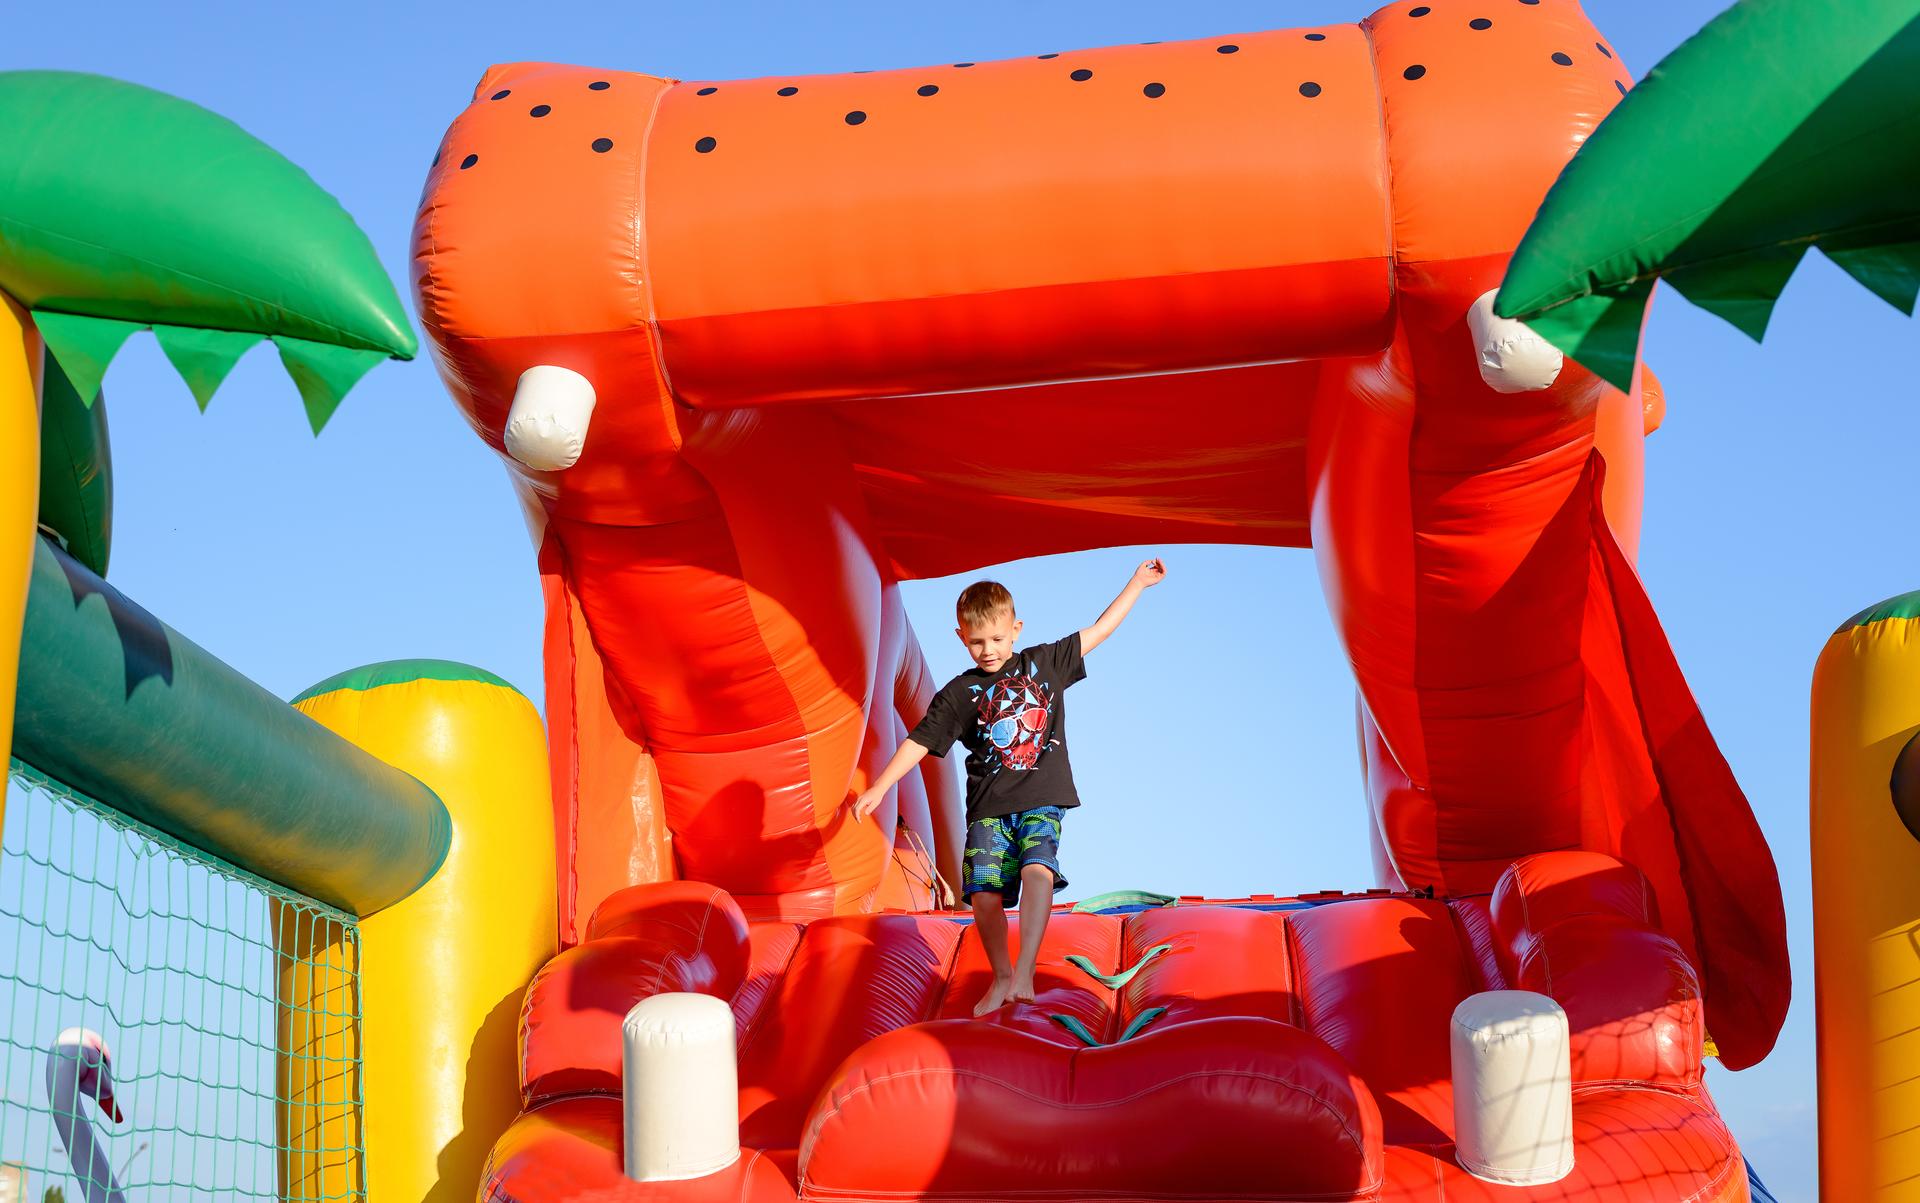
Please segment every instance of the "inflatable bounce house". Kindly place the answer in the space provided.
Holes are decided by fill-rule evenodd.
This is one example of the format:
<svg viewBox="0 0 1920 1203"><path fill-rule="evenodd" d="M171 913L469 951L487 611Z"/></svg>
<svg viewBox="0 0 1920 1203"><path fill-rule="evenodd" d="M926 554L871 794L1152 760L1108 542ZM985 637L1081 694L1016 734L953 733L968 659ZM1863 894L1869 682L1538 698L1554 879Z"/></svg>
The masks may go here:
<svg viewBox="0 0 1920 1203"><path fill-rule="evenodd" d="M533 62L490 68L434 156L415 224L412 287L441 379L524 501L545 595L545 716L486 671L431 660L368 665L280 703L106 582L110 470L99 381L119 344L149 325L202 404L248 346L275 342L318 430L360 373L417 346L363 235L297 168L203 109L106 79L45 73L0 74L0 113L29 136L0 153L0 618L24 636L1 641L0 727L12 731L13 804L167 856L241 892L264 987L236 968L131 965L115 935L65 934L134 972L191 972L264 1007L264 1036L199 1025L266 1064L263 1197L396 1200L1121 1201L1724 1203L1766 1199L1702 1081L1706 1057L1738 1070L1768 1055L1791 996L1781 894L1771 855L1635 575L1643 445L1664 403L1636 350L1650 276L1585 324L1499 291L1547 192L1632 82L1574 0L1394 4L1357 23L835 76L703 81ZM958 878L964 807L952 765L930 759L865 823L849 811L935 690L899 585L1075 548L1186 541L1311 548L1359 690L1354 713L1377 882L1352 894L1094 897L1053 915L1038 955L1038 999L971 1017L990 972L967 913L942 908ZM32 1039L0 1031L0 1169L76 1182L87 1201L143 1197L98 1125L143 1117L140 1093L211 1067L136 1068L138 1040L169 1025L21 959L1 976L34 1002ZM1859 616L1823 661L1815 785L1849 840L1883 850L1859 888L1913 878L1920 752L1894 757L1919 724L1907 599ZM1859 1033L1920 1032L1916 1004L1875 1001L1911 977L1887 944L1920 920L1910 888L1823 925L1822 1005L1871 1009ZM1826 1083L1863 1130L1857 1198L1897 1198L1892 1105L1860 1073ZM5 871L114 890L106 871L10 817ZM183 146L246 175L217 205L177 203ZM61 931L0 888L0 930ZM1003 453L1037 432L1044 457Z"/></svg>

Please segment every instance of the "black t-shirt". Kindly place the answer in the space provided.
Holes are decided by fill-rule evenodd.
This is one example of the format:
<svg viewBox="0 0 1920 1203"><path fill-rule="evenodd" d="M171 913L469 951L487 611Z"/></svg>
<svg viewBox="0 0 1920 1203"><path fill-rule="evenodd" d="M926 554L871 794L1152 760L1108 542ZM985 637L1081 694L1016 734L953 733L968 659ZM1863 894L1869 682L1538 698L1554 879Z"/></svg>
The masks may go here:
<svg viewBox="0 0 1920 1203"><path fill-rule="evenodd" d="M974 668L953 679L936 694L925 716L908 736L936 756L944 756L956 738L967 746L967 822L1047 806L1067 808L1079 806L1066 745L1064 691L1086 676L1079 632L1058 641L1021 650L995 673Z"/></svg>

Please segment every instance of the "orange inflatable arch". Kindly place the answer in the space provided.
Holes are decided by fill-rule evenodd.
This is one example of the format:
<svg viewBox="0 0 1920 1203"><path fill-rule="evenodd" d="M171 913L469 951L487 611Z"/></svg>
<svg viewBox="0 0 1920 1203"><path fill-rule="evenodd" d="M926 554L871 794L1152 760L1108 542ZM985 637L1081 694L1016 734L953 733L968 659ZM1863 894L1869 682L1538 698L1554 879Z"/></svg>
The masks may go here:
<svg viewBox="0 0 1920 1203"><path fill-rule="evenodd" d="M1525 855L1578 849L1618 857L1650 880L1663 927L1703 975L1708 1021L1725 1061L1749 1065L1772 1046L1788 997L1781 894L1768 850L1686 687L1633 568L1652 378L1621 394L1478 310L1559 168L1630 83L1622 65L1572 0L1519 0L1474 17L1451 5L1394 4L1363 23L846 75L709 82L532 62L492 68L441 144L415 226L414 285L445 383L475 429L511 467L540 547L563 943L577 943L598 903L632 884L683 877L725 889L751 922L930 908L925 858L954 876L962 816L956 783L941 761L902 787L880 826L851 822L844 807L918 718L935 684L903 612L897 583L1047 553L1117 544L1218 542L1311 548L1360 689L1359 722L1381 885L1454 897L1483 893Z"/></svg>

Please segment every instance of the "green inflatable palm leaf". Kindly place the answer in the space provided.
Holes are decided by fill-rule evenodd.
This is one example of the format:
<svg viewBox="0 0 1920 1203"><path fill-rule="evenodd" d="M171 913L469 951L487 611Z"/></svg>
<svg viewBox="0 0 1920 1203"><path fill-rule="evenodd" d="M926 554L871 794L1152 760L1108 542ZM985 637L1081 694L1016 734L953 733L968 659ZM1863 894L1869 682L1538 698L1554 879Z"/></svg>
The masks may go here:
<svg viewBox="0 0 1920 1203"><path fill-rule="evenodd" d="M1824 0L1741 0L1657 65L1595 131L1549 192L1510 265L1494 310L1521 320L1582 364L1623 389L1630 383L1646 302L1656 277L1756 339L1763 335L1775 303L1805 251L1815 246L1875 294L1911 314L1920 284L1920 0L1859 0L1841 7Z"/></svg>
<svg viewBox="0 0 1920 1203"><path fill-rule="evenodd" d="M298 385L316 433L357 378L384 357L411 359L418 347L400 300L366 237L343 208L302 170L235 124L188 101L125 82L75 72L0 72L0 288L33 311L44 338L83 401L91 403L111 358L133 331L151 326L202 406L237 358L262 338L273 338Z"/></svg>

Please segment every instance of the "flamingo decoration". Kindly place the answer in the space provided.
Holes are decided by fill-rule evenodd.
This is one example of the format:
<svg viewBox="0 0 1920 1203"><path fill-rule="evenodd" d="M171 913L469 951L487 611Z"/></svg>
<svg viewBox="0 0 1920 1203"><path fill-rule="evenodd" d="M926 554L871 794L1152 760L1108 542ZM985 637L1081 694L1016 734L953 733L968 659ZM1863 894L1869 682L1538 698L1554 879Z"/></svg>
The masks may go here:
<svg viewBox="0 0 1920 1203"><path fill-rule="evenodd" d="M46 1067L46 1082L54 1125L67 1151L86 1203L126 1203L126 1196L119 1185L105 1151L95 1135L92 1121L80 1113L80 1098L92 1098L115 1124L125 1120L114 1098L110 1053L102 1036L88 1029L76 1027L62 1031L49 1050Z"/></svg>

